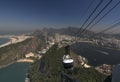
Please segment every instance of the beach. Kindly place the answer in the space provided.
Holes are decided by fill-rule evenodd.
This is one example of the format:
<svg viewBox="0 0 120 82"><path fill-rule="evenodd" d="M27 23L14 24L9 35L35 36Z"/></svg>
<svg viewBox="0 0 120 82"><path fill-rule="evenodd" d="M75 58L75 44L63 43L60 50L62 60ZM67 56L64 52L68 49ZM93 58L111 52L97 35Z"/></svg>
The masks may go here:
<svg viewBox="0 0 120 82"><path fill-rule="evenodd" d="M31 59L29 59L23 58L25 59L20 59L16 61L19 62L27 62L30 63L28 62L32 63L35 61Z"/></svg>
<svg viewBox="0 0 120 82"><path fill-rule="evenodd" d="M1 36L0 38L5 38L3 37L8 38L11 40L9 41L8 42L1 45L0 44L0 48L7 46L11 44L13 44L21 42L29 38L33 38L30 36L21 35L19 36L14 36L8 35L10 36L2 36L4 37Z"/></svg>
<svg viewBox="0 0 120 82"><path fill-rule="evenodd" d="M31 36L21 35L17 36L13 35L3 35L5 36L0 36L0 38L6 38L11 39L9 41L5 43L0 45L0 48L7 46L11 44L13 44L21 42L29 38L33 38ZM24 59L20 59L19 61L18 59L17 62L33 62L33 60L27 59L22 60ZM14 61L15 62L12 62L6 65L0 66L0 68L4 68L10 65L15 63L16 61Z"/></svg>

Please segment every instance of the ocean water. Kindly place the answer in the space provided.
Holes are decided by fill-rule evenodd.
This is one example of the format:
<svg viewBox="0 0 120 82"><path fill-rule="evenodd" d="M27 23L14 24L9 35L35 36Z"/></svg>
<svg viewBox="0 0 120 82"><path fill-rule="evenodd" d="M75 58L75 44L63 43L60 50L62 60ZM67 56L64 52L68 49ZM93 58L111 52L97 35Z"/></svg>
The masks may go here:
<svg viewBox="0 0 120 82"><path fill-rule="evenodd" d="M88 60L88 64L92 65L93 66L98 66L104 64L108 64L113 65L120 64L120 50L118 50L110 48L102 47L94 45L90 43L80 42L81 43L76 43L71 46L71 49L76 53L84 57Z"/></svg>
<svg viewBox="0 0 120 82"><path fill-rule="evenodd" d="M27 71L30 65L29 63L15 63L9 66L4 68L0 68L0 82L25 82L25 79ZM9 41L9 39L5 38L0 38L0 45L5 43Z"/></svg>
<svg viewBox="0 0 120 82"><path fill-rule="evenodd" d="M30 63L15 63L7 67L3 68L0 69L0 82L25 82L25 80L26 74L30 65Z"/></svg>
<svg viewBox="0 0 120 82"><path fill-rule="evenodd" d="M0 38L0 45L5 43L9 41L11 39L5 38Z"/></svg>

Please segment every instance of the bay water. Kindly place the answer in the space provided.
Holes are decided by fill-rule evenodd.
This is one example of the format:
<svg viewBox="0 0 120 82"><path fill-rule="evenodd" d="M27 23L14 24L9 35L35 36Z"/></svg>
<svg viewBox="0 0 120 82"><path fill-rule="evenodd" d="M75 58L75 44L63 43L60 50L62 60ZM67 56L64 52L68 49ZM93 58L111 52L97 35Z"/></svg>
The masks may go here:
<svg viewBox="0 0 120 82"><path fill-rule="evenodd" d="M120 50L118 49L113 48L103 47L96 45L95 45L91 43L83 42L78 42L80 43L76 43L72 45L71 44L71 49L76 53L84 57L88 60L88 64L97 67L95 66L99 66L103 64L108 64L113 65L120 64Z"/></svg>
<svg viewBox="0 0 120 82"><path fill-rule="evenodd" d="M29 63L15 63L7 67L3 68L0 69L0 82L25 82L25 80L26 74L30 65Z"/></svg>
<svg viewBox="0 0 120 82"><path fill-rule="evenodd" d="M4 68L0 68L0 82L25 82L25 80L26 74L29 68L30 64L31 63L15 63L11 65ZM0 45L1 45L9 41L9 39L5 38L0 38Z"/></svg>
<svg viewBox="0 0 120 82"><path fill-rule="evenodd" d="M10 39L6 38L0 38L0 45L1 45L8 42Z"/></svg>

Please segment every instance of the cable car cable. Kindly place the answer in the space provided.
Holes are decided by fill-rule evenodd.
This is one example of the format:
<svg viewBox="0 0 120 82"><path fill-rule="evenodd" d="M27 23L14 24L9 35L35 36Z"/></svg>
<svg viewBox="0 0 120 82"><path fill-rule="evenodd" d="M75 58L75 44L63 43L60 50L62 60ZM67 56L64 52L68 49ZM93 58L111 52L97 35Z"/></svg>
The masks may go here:
<svg viewBox="0 0 120 82"><path fill-rule="evenodd" d="M103 0L101 0L97 5L90 15L89 16L82 25L76 34L76 37L78 33L79 35L79 33L83 28L84 26L92 16L97 9L98 9L101 4L102 4Z"/></svg>
<svg viewBox="0 0 120 82"><path fill-rule="evenodd" d="M120 4L120 1L116 4L106 13L95 23L87 30L89 30L99 23L102 19L106 16L115 8Z"/></svg>
<svg viewBox="0 0 120 82"><path fill-rule="evenodd" d="M83 30L80 34L80 35L84 33L87 29L94 21L103 11L107 8L112 1L113 0L110 0L103 8L93 19Z"/></svg>

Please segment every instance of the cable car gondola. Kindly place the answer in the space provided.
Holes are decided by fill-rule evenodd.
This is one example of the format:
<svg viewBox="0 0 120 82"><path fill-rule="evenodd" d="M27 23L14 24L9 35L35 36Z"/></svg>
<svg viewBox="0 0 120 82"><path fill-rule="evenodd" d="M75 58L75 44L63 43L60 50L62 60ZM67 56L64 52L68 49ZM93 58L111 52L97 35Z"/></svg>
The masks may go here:
<svg viewBox="0 0 120 82"><path fill-rule="evenodd" d="M65 69L69 69L73 68L74 62L74 61L71 57L69 52L70 50L69 46L66 46L65 49L66 52L64 56L63 57L63 62L62 60L64 68Z"/></svg>

